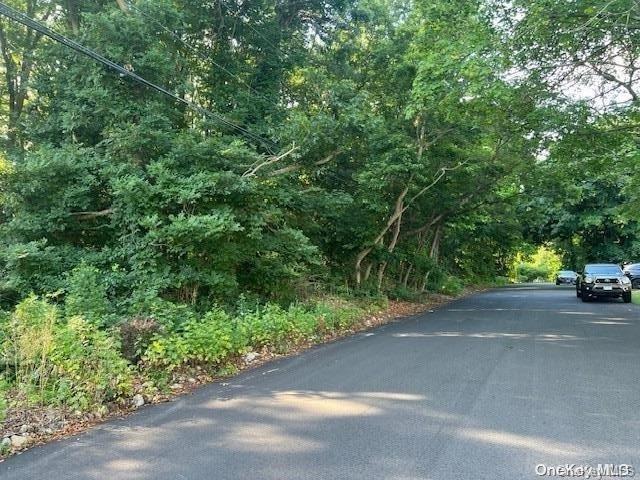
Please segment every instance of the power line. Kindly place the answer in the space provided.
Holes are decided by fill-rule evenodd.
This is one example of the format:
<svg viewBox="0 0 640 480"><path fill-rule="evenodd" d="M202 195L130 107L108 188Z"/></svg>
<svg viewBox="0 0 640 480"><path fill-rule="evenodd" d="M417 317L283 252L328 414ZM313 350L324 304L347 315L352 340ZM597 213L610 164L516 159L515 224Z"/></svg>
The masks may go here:
<svg viewBox="0 0 640 480"><path fill-rule="evenodd" d="M288 55L284 52L272 42L264 35L258 30L252 26L250 26L252 25L248 22L244 24L250 29L261 37L269 45L278 53L280 53L284 58L288 58ZM237 15L236 18L238 18Z"/></svg>
<svg viewBox="0 0 640 480"><path fill-rule="evenodd" d="M232 122L221 115L204 108L197 104L176 95L165 88L147 80L122 66L114 62L94 51L52 30L22 13L1 2L0 3L0 15L4 16L44 35L118 72L120 75L128 77L139 83L170 97L203 115L210 117L227 126L236 130L247 138L262 144L272 153L271 147L276 147L276 144L259 136L240 126Z"/></svg>

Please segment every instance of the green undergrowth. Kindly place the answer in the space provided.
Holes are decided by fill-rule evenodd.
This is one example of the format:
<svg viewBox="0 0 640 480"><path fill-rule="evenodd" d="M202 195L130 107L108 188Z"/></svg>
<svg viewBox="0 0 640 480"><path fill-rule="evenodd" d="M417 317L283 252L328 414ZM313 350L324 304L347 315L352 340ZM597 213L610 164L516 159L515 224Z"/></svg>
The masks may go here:
<svg viewBox="0 0 640 480"><path fill-rule="evenodd" d="M127 402L137 391L135 384L156 390L166 388L174 373L195 367L218 374L233 373L241 356L251 351L286 353L304 345L320 342L325 338L347 332L365 317L386 307L386 299L325 297L286 306L270 303L227 310L217 306L200 313L185 306L162 301L153 302L143 311L114 320L114 314L101 306L98 296L88 304L77 297L67 304L58 304L32 295L18 304L13 311L3 314L0 325L0 421L8 405L8 390L26 406L53 406L67 408L73 411L102 411L112 402ZM87 308L88 314L81 314L81 307Z"/></svg>

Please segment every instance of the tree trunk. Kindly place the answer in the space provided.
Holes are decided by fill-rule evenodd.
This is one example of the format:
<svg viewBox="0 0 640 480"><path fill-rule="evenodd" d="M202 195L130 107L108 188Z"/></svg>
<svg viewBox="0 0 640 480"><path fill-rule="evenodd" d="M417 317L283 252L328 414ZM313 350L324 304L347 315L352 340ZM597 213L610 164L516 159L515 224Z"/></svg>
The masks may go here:
<svg viewBox="0 0 640 480"><path fill-rule="evenodd" d="M361 285L361 270L362 262L371 252L375 246L381 244L386 234L389 230L401 217L404 211L404 199L407 195L411 178L396 200L393 214L390 217L387 222L374 241L372 246L367 247L358 254L356 258L355 271L357 287ZM395 240L397 243L397 236L395 236ZM397 227L399 230L399 225Z"/></svg>
<svg viewBox="0 0 640 480"><path fill-rule="evenodd" d="M4 74L9 103L9 108L7 126L7 150L17 150L22 148L19 132L20 119L28 96L29 82L33 67L33 54L42 36L40 32L29 30L18 41L12 40L8 37L4 22L0 21L0 51L4 64ZM28 2L27 15L35 18L35 3ZM40 20L45 23L55 7L50 7L51 9L45 12Z"/></svg>
<svg viewBox="0 0 640 480"><path fill-rule="evenodd" d="M404 279L402 280L402 284L404 288L407 288L408 284L408 281L410 277L410 275L413 269L413 264L409 264L408 268L404 276Z"/></svg>
<svg viewBox="0 0 640 480"><path fill-rule="evenodd" d="M426 287L431 271L428 271L425 275L423 279L422 284L420 290L421 293L425 293L426 289Z"/></svg>
<svg viewBox="0 0 640 480"><path fill-rule="evenodd" d="M368 280L370 276L371 271L373 266L373 262L369 262L369 263L365 271L364 280L362 280L366 283Z"/></svg>
<svg viewBox="0 0 640 480"><path fill-rule="evenodd" d="M396 221L392 239L387 249L390 254L393 253L398 241L401 229L402 218L402 214L405 209L401 209ZM386 268L388 262L384 261L380 266L378 272L378 291L382 290L382 285Z"/></svg>
<svg viewBox="0 0 640 480"><path fill-rule="evenodd" d="M355 269L355 274L357 288L361 285L362 281L361 274L362 262L369 254L372 251L373 247L368 247L363 250L358 254L356 258ZM366 277L368 277L368 272L372 266L370 264L367 270Z"/></svg>
<svg viewBox="0 0 640 480"><path fill-rule="evenodd" d="M439 251L442 233L442 226L438 225L435 232L432 243L429 256L437 263L439 256Z"/></svg>
<svg viewBox="0 0 640 480"><path fill-rule="evenodd" d="M405 263L404 261L400 261L399 263L398 270L398 281L397 279L398 284L402 284L404 276L405 268Z"/></svg>
<svg viewBox="0 0 640 480"><path fill-rule="evenodd" d="M77 0L66 0L67 14L67 18L69 26L75 35L79 34L80 22L80 15Z"/></svg>

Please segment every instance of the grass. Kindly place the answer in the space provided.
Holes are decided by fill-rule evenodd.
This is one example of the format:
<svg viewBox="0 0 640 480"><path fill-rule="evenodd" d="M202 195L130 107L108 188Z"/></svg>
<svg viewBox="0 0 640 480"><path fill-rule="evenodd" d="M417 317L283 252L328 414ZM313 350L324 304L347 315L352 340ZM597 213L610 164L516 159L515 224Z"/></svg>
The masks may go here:
<svg viewBox="0 0 640 480"><path fill-rule="evenodd" d="M640 304L640 290L634 290L632 296L632 302L635 304Z"/></svg>

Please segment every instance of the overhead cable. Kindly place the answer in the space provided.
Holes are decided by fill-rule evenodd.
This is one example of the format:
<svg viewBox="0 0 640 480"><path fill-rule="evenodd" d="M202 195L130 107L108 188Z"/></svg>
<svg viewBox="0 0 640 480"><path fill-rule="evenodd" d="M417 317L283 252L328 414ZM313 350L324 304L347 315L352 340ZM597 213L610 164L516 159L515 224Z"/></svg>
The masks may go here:
<svg viewBox="0 0 640 480"><path fill-rule="evenodd" d="M227 119L223 116L207 109L191 101L185 99L154 83L149 81L124 67L112 61L89 48L54 31L37 21L5 4L0 1L0 15L4 16L44 35L116 71L122 76L129 77L135 81L174 99L203 115L214 119L222 124L239 132L245 137L264 145L272 154L272 147L276 147L276 144L257 135Z"/></svg>

